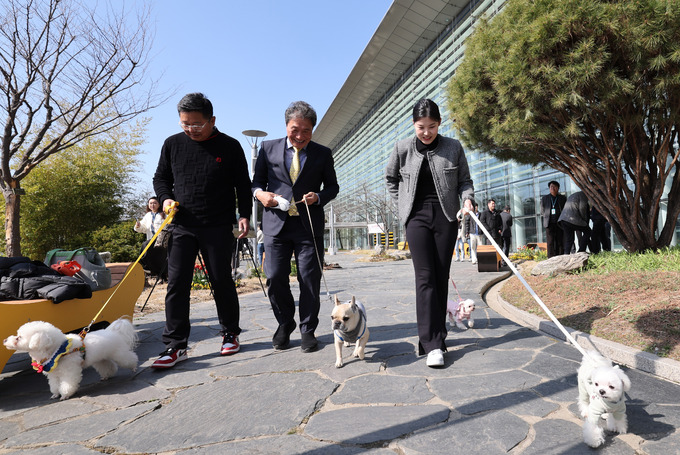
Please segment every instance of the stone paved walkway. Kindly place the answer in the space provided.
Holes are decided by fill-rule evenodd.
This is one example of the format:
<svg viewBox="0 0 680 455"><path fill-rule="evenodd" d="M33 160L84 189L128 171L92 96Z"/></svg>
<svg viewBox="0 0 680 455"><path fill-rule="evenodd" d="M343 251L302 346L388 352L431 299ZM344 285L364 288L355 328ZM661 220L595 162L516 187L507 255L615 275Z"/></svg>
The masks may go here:
<svg viewBox="0 0 680 455"><path fill-rule="evenodd" d="M213 302L193 305L189 359L166 372L148 368L163 347L160 341L164 314L150 314L135 320L141 342L137 350L142 365L135 373L124 371L102 383L93 371L87 371L80 391L71 400L52 402L45 377L32 372L27 357L14 356L0 377L0 453L43 454L149 453L180 454L455 454L594 454L581 440L581 422L576 413L576 374L581 354L568 344L512 322L489 307L480 297L492 283L507 276L508 272L480 273L470 262L452 263L452 275L463 298L473 298L477 303L475 328L465 331L450 329L445 368L431 369L415 353L417 346L412 261L373 263L355 261L358 256L344 252L326 259L343 267L325 272L328 287L344 301L354 294L367 308L370 337L364 362L351 357L351 349L345 348L345 367L335 369L330 320L331 302L322 284L321 326L316 333L323 347L317 353L305 354L299 348L299 331L293 332L291 350L274 352L270 341L277 324L262 292L241 296L242 351L228 358L217 355L220 342ZM680 385L633 369L626 369L634 386L628 395L629 435L610 436L597 454L680 454Z"/></svg>

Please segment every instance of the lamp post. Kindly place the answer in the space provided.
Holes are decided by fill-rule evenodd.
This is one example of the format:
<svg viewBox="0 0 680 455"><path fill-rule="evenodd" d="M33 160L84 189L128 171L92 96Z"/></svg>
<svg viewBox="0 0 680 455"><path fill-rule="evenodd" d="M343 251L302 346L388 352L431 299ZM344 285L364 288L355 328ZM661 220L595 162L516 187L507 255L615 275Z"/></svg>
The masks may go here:
<svg viewBox="0 0 680 455"><path fill-rule="evenodd" d="M258 139L267 136L266 132L258 130L246 130L242 132L247 138L248 142L251 146L251 181L254 176L256 162L258 154ZM253 208L252 212L253 228L256 232L257 229L258 215L258 204L257 200L253 198ZM254 239L253 251L257 251L257 238Z"/></svg>

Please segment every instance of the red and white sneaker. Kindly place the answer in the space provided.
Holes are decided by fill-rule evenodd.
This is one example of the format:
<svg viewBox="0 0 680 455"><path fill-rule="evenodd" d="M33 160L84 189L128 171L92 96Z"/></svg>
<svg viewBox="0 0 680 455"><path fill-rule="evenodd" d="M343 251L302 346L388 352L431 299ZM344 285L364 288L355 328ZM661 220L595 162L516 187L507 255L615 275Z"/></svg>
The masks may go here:
<svg viewBox="0 0 680 455"><path fill-rule="evenodd" d="M161 353L159 358L152 364L151 368L169 368L173 367L177 363L187 359L187 353L186 349L168 348L167 350Z"/></svg>
<svg viewBox="0 0 680 455"><path fill-rule="evenodd" d="M236 354L240 349L240 344L237 335L231 333L227 333L223 338L222 345L220 353L221 356Z"/></svg>

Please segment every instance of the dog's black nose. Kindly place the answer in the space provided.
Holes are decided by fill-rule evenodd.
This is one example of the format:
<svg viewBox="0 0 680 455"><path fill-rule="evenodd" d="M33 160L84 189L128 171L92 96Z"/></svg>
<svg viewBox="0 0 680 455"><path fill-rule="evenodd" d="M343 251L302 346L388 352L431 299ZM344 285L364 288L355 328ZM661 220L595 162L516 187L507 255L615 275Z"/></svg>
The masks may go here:
<svg viewBox="0 0 680 455"><path fill-rule="evenodd" d="M606 394L606 390L602 389L600 389L599 392L601 396L605 396Z"/></svg>

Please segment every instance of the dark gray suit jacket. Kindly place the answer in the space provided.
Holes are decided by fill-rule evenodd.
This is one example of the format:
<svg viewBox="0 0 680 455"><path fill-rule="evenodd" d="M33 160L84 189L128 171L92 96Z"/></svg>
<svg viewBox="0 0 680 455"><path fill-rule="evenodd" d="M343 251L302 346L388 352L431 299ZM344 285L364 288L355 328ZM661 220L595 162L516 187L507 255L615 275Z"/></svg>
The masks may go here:
<svg viewBox="0 0 680 455"><path fill-rule="evenodd" d="M285 165L284 155L287 142L285 137L280 139L263 142L256 162L252 185L253 192L256 188L282 195L285 199L299 201L303 195L309 192L314 192L318 194L320 199L320 204L310 205L309 209L315 236L322 236L324 228L324 215L323 206L336 197L339 191L331 149L311 141L306 148L306 159L294 186L291 182L288 170ZM265 207L262 220L262 230L266 236L275 236L280 232L288 216L287 212L274 208ZM309 222L306 210L303 204L298 204L298 209L302 223L309 230Z"/></svg>

